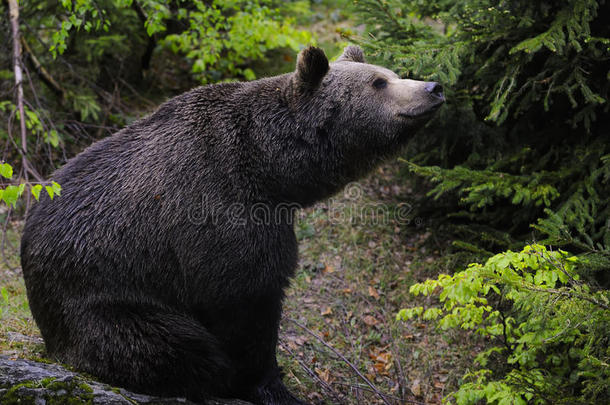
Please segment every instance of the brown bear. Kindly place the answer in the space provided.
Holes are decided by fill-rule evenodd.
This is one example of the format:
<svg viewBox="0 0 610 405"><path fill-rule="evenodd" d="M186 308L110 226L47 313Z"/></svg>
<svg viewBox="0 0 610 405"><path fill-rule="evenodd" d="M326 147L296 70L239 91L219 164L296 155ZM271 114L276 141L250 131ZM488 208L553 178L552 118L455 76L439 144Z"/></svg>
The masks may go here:
<svg viewBox="0 0 610 405"><path fill-rule="evenodd" d="M294 209L329 197L394 153L430 118L444 100L441 87L437 83L405 80L385 68L365 63L361 49L352 45L331 65L322 50L311 46L300 53L294 73L243 83L226 83L200 87L168 100L155 112L85 149L52 176L62 187L62 195L51 202L47 196L34 206L27 219L21 247L21 261L31 309L43 336L49 356L115 385L154 395L181 396L197 401L212 397L235 397L259 404L301 404L283 385L275 357L283 296L297 265L297 243L293 227Z"/></svg>

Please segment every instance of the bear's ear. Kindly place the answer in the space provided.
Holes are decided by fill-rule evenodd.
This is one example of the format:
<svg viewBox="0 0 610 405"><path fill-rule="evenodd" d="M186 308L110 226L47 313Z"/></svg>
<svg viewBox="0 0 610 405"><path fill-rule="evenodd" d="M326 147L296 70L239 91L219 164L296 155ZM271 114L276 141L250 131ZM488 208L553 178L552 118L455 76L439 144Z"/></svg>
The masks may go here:
<svg viewBox="0 0 610 405"><path fill-rule="evenodd" d="M329 63L327 57L322 49L310 46L299 53L297 60L296 73L299 82L307 86L314 86L318 85L329 69Z"/></svg>
<svg viewBox="0 0 610 405"><path fill-rule="evenodd" d="M342 61L347 61L365 63L364 53L360 47L352 45L345 47L343 54L337 59L337 62Z"/></svg>

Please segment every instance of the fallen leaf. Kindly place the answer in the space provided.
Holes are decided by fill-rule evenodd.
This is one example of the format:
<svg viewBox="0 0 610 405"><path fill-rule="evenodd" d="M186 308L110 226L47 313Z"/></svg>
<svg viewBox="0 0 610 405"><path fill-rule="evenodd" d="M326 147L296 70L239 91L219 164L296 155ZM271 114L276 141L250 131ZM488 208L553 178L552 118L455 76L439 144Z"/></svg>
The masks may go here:
<svg viewBox="0 0 610 405"><path fill-rule="evenodd" d="M352 293L352 289L350 288L346 288L342 289L342 292L346 294L350 294Z"/></svg>
<svg viewBox="0 0 610 405"><path fill-rule="evenodd" d="M376 289L372 286L369 286L368 289L369 296L370 296L378 300L380 298L379 294Z"/></svg>
<svg viewBox="0 0 610 405"><path fill-rule="evenodd" d="M325 274L330 273L334 273L335 271L334 267L329 265L325 265L325 266L322 272Z"/></svg>
<svg viewBox="0 0 610 405"><path fill-rule="evenodd" d="M330 369L325 369L315 368L315 371L319 378L323 381L327 383L330 383L331 381Z"/></svg>
<svg viewBox="0 0 610 405"><path fill-rule="evenodd" d="M328 307L323 310L322 309L321 315L326 316L331 315L332 313L332 308L330 307Z"/></svg>
<svg viewBox="0 0 610 405"><path fill-rule="evenodd" d="M370 315L367 315L363 317L363 319L364 323L369 326L374 326L378 324L379 322L375 317Z"/></svg>
<svg viewBox="0 0 610 405"><path fill-rule="evenodd" d="M378 374L384 375L388 375L387 371L385 367L385 364L380 362L376 362L374 365L374 367Z"/></svg>
<svg viewBox="0 0 610 405"><path fill-rule="evenodd" d="M419 397L421 397L422 392L421 389L421 383L419 379L415 379L411 385L411 390L414 396Z"/></svg>
<svg viewBox="0 0 610 405"><path fill-rule="evenodd" d="M377 355L377 361L380 362L384 363L386 364L391 363L391 358L392 356L390 352L383 352Z"/></svg>

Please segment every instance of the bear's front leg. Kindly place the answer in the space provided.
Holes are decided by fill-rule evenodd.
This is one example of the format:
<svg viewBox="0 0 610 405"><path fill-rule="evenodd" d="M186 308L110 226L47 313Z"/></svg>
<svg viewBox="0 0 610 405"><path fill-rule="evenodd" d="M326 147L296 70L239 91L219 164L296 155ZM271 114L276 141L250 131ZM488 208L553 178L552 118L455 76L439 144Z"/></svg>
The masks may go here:
<svg viewBox="0 0 610 405"><path fill-rule="evenodd" d="M233 306L229 309L216 312L213 324L209 326L221 343L225 352L229 355L235 372L235 378L232 383L232 390L238 398L262 405L301 405L306 404L295 397L282 383L280 369L277 364L276 353L283 295L281 291L266 294L258 297L240 300L239 305Z"/></svg>
<svg viewBox="0 0 610 405"><path fill-rule="evenodd" d="M255 403L266 404L279 404L302 405L306 405L306 403L295 397L285 386L282 381L279 366L273 375L269 375L266 382L258 386L254 395L250 400Z"/></svg>

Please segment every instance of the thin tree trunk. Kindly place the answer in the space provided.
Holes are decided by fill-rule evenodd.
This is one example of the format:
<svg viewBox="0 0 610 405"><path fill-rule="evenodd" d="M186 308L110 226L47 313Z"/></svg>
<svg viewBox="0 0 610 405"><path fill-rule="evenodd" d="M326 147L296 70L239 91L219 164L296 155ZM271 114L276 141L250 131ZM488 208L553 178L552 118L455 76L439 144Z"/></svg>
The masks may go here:
<svg viewBox="0 0 610 405"><path fill-rule="evenodd" d="M19 115L21 142L22 166L25 181L28 182L28 174L27 147L27 136L25 120L23 86L22 61L22 54L20 38L19 21L19 8L17 0L6 0L8 1L13 47L13 59L16 93L16 99Z"/></svg>

